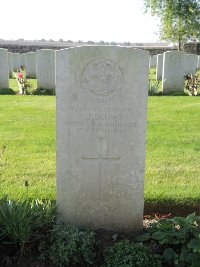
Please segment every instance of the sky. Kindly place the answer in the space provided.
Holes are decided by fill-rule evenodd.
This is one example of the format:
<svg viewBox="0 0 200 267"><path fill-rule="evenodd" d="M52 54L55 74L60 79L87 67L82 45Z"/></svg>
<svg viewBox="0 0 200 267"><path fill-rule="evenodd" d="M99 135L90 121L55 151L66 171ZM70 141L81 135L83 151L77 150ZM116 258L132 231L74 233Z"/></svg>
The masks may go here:
<svg viewBox="0 0 200 267"><path fill-rule="evenodd" d="M0 39L11 40L16 40L22 38L25 40L39 40L43 39L48 40L52 39L56 41L60 39L76 41L80 40L86 42L90 40L97 42L101 41L114 42L159 42L159 19L153 17L149 14L144 14L144 0L31 0L22 0L18 1L14 0L1 0L0 33Z"/></svg>

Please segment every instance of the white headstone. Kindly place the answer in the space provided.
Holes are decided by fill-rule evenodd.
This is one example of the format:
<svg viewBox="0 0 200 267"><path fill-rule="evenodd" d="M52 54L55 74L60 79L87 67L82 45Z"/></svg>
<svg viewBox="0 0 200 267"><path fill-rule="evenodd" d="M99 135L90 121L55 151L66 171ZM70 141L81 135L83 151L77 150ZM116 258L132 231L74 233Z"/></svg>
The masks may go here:
<svg viewBox="0 0 200 267"><path fill-rule="evenodd" d="M94 229L102 228L106 229L127 232L142 229L144 197L144 171L145 149L145 136L147 103L149 55L147 51L130 48L118 47L90 46L65 49L56 52L56 86L57 108L57 203L61 218L66 222L79 226Z"/></svg>
<svg viewBox="0 0 200 267"><path fill-rule="evenodd" d="M198 56L195 54L187 54L185 55L186 57L185 72L185 74L191 74L189 73L195 74L197 69L197 64Z"/></svg>
<svg viewBox="0 0 200 267"><path fill-rule="evenodd" d="M157 81L162 80L162 76L163 64L163 54L159 54L157 55L157 59L156 74L156 79Z"/></svg>
<svg viewBox="0 0 200 267"><path fill-rule="evenodd" d="M25 54L25 63L26 77L29 78L36 78L36 53L34 52L29 52Z"/></svg>
<svg viewBox="0 0 200 267"><path fill-rule="evenodd" d="M21 66L24 67L25 67L25 53L21 53L23 54L20 54L21 62Z"/></svg>
<svg viewBox="0 0 200 267"><path fill-rule="evenodd" d="M149 62L149 68L156 68L157 60L157 55L154 55L150 57Z"/></svg>
<svg viewBox="0 0 200 267"><path fill-rule="evenodd" d="M36 51L36 70L37 84L37 88L55 90L55 50L49 49L42 49Z"/></svg>
<svg viewBox="0 0 200 267"><path fill-rule="evenodd" d="M10 52L8 52L8 57L9 71L9 78L12 78L13 76L13 72L12 59L12 53Z"/></svg>
<svg viewBox="0 0 200 267"><path fill-rule="evenodd" d="M200 56L198 56L197 63L197 70L199 70L200 68Z"/></svg>
<svg viewBox="0 0 200 267"><path fill-rule="evenodd" d="M163 94L167 94L171 92L183 92L184 90L184 77L185 73L186 55L184 52L180 51L168 51L164 53L163 60L163 67L162 80L162 84Z"/></svg>
<svg viewBox="0 0 200 267"><path fill-rule="evenodd" d="M20 70L21 64L21 57L19 53L12 53L12 65L13 69L15 72Z"/></svg>
<svg viewBox="0 0 200 267"><path fill-rule="evenodd" d="M7 89L9 88L9 69L8 54L8 50L6 49L0 48L0 88Z"/></svg>

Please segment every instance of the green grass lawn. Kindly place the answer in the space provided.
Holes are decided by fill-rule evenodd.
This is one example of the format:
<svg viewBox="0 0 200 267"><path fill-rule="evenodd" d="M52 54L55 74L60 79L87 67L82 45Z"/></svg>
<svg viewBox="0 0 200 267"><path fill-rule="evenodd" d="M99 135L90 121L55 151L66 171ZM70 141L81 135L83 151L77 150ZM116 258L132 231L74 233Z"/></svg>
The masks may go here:
<svg viewBox="0 0 200 267"><path fill-rule="evenodd" d="M200 209L200 137L200 122L199 118L200 110L200 97L155 97L149 97L148 104L147 139L146 156L145 193L145 213L158 211L163 212L171 211L180 212L182 211L188 213L194 209L194 206ZM0 157L0 197L6 194L11 198L46 198L55 199L56 192L55 179L56 171L55 122L55 97L51 96L0 96L0 151L5 144L5 150ZM28 193L24 185L24 180L28 180L29 184Z"/></svg>
<svg viewBox="0 0 200 267"><path fill-rule="evenodd" d="M199 118L200 110L200 97L182 97L149 97L148 106L147 138L146 155L145 196L147 210L154 206L162 211L164 206L166 210L170 204L169 211L172 205L180 211L180 204L184 203L183 211L186 210L194 205L200 205L200 165L199 161L200 153L200 122Z"/></svg>
<svg viewBox="0 0 200 267"><path fill-rule="evenodd" d="M8 194L9 198L24 198L27 196L23 181L28 180L30 185L29 188L28 196L32 198L48 198L55 199L55 116L55 97L21 96L0 96L0 147L6 144L6 148L1 158L0 163L0 195Z"/></svg>

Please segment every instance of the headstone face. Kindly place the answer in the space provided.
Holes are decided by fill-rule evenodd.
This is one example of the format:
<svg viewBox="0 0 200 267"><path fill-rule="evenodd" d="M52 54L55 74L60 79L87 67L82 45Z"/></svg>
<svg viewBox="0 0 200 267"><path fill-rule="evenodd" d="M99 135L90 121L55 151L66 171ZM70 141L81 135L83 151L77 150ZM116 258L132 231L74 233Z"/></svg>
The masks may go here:
<svg viewBox="0 0 200 267"><path fill-rule="evenodd" d="M8 57L9 71L9 78L12 78L13 74L12 58L12 53L10 52L8 52Z"/></svg>
<svg viewBox="0 0 200 267"><path fill-rule="evenodd" d="M195 73L197 69L197 64L198 56L194 54L188 54L184 55L186 56L185 73L185 74L189 74L190 73L195 74Z"/></svg>
<svg viewBox="0 0 200 267"><path fill-rule="evenodd" d="M183 92L184 90L184 77L185 73L186 55L184 52L180 51L168 51L164 53L163 62L162 84L163 94L167 94L171 92Z"/></svg>
<svg viewBox="0 0 200 267"><path fill-rule="evenodd" d="M21 64L21 57L19 53L12 53L12 65L13 69L15 72L20 70Z"/></svg>
<svg viewBox="0 0 200 267"><path fill-rule="evenodd" d="M80 227L95 229L101 228L126 232L142 229L144 197L144 170L145 148L145 137L147 102L147 94L149 55L147 51L132 49L134 48L94 46L64 49L56 52L56 87L57 109L57 204L61 217L64 221Z"/></svg>
<svg viewBox="0 0 200 267"><path fill-rule="evenodd" d="M157 60L157 55L154 55L150 57L149 62L149 68L156 68Z"/></svg>
<svg viewBox="0 0 200 267"><path fill-rule="evenodd" d="M36 51L36 70L37 84L37 88L55 90L55 50L51 49L42 49Z"/></svg>
<svg viewBox="0 0 200 267"><path fill-rule="evenodd" d="M162 80L162 76L163 64L163 54L159 54L157 55L157 59L156 74L156 79L157 81Z"/></svg>
<svg viewBox="0 0 200 267"><path fill-rule="evenodd" d="M36 78L36 53L34 52L29 52L25 54L25 65L26 73L26 77L32 78Z"/></svg>
<svg viewBox="0 0 200 267"><path fill-rule="evenodd" d="M9 87L9 69L8 54L8 50L6 49L0 48L0 88L8 89Z"/></svg>
<svg viewBox="0 0 200 267"><path fill-rule="evenodd" d="M198 56L197 63L197 70L199 70L200 68L200 56Z"/></svg>
<svg viewBox="0 0 200 267"><path fill-rule="evenodd" d="M21 66L24 67L25 67L25 53L21 53L23 54L20 54L21 62Z"/></svg>

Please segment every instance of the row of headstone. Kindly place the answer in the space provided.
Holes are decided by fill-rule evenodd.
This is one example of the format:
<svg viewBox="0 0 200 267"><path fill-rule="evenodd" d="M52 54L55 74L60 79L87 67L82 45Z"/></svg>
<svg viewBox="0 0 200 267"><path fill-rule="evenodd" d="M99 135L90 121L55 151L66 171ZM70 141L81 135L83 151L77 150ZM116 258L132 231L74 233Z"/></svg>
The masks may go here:
<svg viewBox="0 0 200 267"><path fill-rule="evenodd" d="M172 91L184 91L184 75L190 73L195 73L196 69L200 69L200 59L197 55L187 54L183 52L174 51L172 52L164 52L166 53L150 57L149 63L149 67L156 68L156 77L157 81L162 80L162 85L163 93L166 94ZM35 52L31 52L23 54L15 53L8 53L8 61L9 77L12 77L13 70L15 71L19 70L21 66L25 66L27 77L36 78L38 83L38 88L45 89L55 90L55 51L50 49L42 49ZM7 74L3 77L6 81L1 82L1 84L8 87ZM5 66L4 71L6 73L7 69L6 63L1 62Z"/></svg>
<svg viewBox="0 0 200 267"><path fill-rule="evenodd" d="M71 48L57 51L56 60L57 124L57 202L59 213L63 221L81 227L95 229L101 228L121 232L129 232L141 230L143 226L145 146L147 103L149 56L147 51L130 48L97 46L99 47L85 47ZM49 54L45 51L38 51L39 57L44 59L39 63L45 67L44 62L50 64L55 61L54 54ZM8 78L8 51L4 49L0 51L0 62L7 63L7 73L0 75ZM45 52L46 58L41 54Z"/></svg>
<svg viewBox="0 0 200 267"><path fill-rule="evenodd" d="M149 56L147 51L124 47L110 46L67 48L56 52L56 69L53 76L56 72L57 130L57 198L58 212L63 221L80 227L94 229L103 229L121 232L129 232L141 230L143 226L144 188L144 181L147 99ZM177 80L182 76L181 67L192 58L180 52L166 52L163 57L163 76L167 84L174 79L175 72ZM0 53L0 62L8 62L8 52L4 48ZM48 64L55 61L47 52L46 56ZM42 64L45 62L45 56Z"/></svg>
<svg viewBox="0 0 200 267"><path fill-rule="evenodd" d="M194 54L186 54L185 52L179 51L168 51L163 54L158 54L157 56L156 69L156 80L158 81L162 81L162 86L163 94L167 94L171 92L177 91L182 92L184 91L184 76L187 74L191 74L189 73L195 74L197 70L199 67L199 56L198 56Z"/></svg>
<svg viewBox="0 0 200 267"><path fill-rule="evenodd" d="M37 88L55 90L55 50L49 49L42 49L35 52L31 52L23 54L7 52L9 51L6 49L0 49L0 65L1 63L0 72L0 88L9 88L9 78L12 78L14 72L12 71L19 72L21 67L25 67L26 73L26 77L33 78L37 78Z"/></svg>

